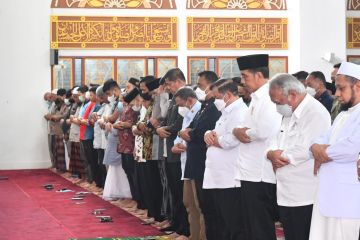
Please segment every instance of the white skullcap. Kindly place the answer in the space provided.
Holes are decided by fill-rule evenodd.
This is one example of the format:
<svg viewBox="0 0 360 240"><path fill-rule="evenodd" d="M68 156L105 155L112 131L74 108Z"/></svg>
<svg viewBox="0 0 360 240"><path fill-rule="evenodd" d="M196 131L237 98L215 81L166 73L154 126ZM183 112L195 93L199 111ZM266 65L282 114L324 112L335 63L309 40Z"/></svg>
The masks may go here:
<svg viewBox="0 0 360 240"><path fill-rule="evenodd" d="M78 92L79 87L75 87L72 91L72 94L79 94L79 90Z"/></svg>
<svg viewBox="0 0 360 240"><path fill-rule="evenodd" d="M360 65L354 64L355 63L346 62L342 62L337 74L345 75L348 76L353 77L359 80L360 80Z"/></svg>
<svg viewBox="0 0 360 240"><path fill-rule="evenodd" d="M58 89L54 89L50 92L53 94L57 94Z"/></svg>

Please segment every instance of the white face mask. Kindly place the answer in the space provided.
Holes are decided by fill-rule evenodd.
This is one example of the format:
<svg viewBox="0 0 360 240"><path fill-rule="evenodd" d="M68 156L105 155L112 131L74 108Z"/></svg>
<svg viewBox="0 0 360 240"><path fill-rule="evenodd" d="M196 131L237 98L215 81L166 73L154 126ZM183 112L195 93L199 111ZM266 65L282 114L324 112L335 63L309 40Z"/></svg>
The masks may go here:
<svg viewBox="0 0 360 240"><path fill-rule="evenodd" d="M314 97L316 93L316 90L313 88L308 86L307 88L306 86L306 90L308 94Z"/></svg>
<svg viewBox="0 0 360 240"><path fill-rule="evenodd" d="M112 96L108 96L108 100L110 103L114 103L116 100L116 98L114 94Z"/></svg>
<svg viewBox="0 0 360 240"><path fill-rule="evenodd" d="M69 100L70 99L64 99L64 103L68 106L71 104Z"/></svg>
<svg viewBox="0 0 360 240"><path fill-rule="evenodd" d="M290 117L292 114L293 113L292 110L291 106L287 104L280 105L276 104L276 108L278 113L279 113L285 117Z"/></svg>
<svg viewBox="0 0 360 240"><path fill-rule="evenodd" d="M134 105L135 106L132 106L133 111L138 112L140 111L142 106L138 106Z"/></svg>
<svg viewBox="0 0 360 240"><path fill-rule="evenodd" d="M123 111L123 102L118 102L118 103L117 107L119 112L122 113Z"/></svg>
<svg viewBox="0 0 360 240"><path fill-rule="evenodd" d="M85 93L85 97L86 99L90 99L90 92L89 91Z"/></svg>
<svg viewBox="0 0 360 240"><path fill-rule="evenodd" d="M83 95L82 95L80 96L79 97L79 101L83 103L85 102L85 99Z"/></svg>
<svg viewBox="0 0 360 240"><path fill-rule="evenodd" d="M218 110L219 111L221 111L225 109L226 105L225 101L222 99L215 99L214 103L216 107Z"/></svg>
<svg viewBox="0 0 360 240"><path fill-rule="evenodd" d="M189 109L186 107L179 107L178 109L178 113L183 117L185 117L190 110L191 109Z"/></svg>
<svg viewBox="0 0 360 240"><path fill-rule="evenodd" d="M205 91L202 90L198 87L195 91L195 92L197 96L198 100L203 101L205 100L206 95Z"/></svg>

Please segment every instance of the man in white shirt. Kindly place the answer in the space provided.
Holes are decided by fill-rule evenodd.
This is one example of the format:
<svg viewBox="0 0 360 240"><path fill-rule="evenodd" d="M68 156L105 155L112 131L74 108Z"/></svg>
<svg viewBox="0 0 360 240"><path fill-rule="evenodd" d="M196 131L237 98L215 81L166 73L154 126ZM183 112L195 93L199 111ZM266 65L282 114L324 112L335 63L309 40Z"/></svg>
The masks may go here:
<svg viewBox="0 0 360 240"><path fill-rule="evenodd" d="M319 177L319 184L318 191L313 211L310 235L310 240L357 240L359 236L360 222L360 182L358 178L357 167L357 162L359 158L360 144L360 66L349 62L343 62L340 67L335 80L337 90L336 95L341 105L342 111L336 118L331 128L323 135L317 139L311 147L311 151L315 160L314 173L318 173Z"/></svg>
<svg viewBox="0 0 360 240"><path fill-rule="evenodd" d="M242 222L241 203L240 180L235 179L238 152L240 143L233 134L233 129L242 122L247 111L247 106L238 95L237 84L230 80L222 79L215 82L213 89L216 99L214 103L218 110L223 113L216 123L215 129L206 132L204 138L208 148L206 156L206 164L204 176L203 188L208 190L208 197L211 197L214 206L212 210L218 215L218 224L217 228L222 230L217 239L236 240L244 239L244 226Z"/></svg>
<svg viewBox="0 0 360 240"><path fill-rule="evenodd" d="M325 107L318 101L305 92L306 90L303 84L290 74L279 74L272 79L270 83L270 96L272 101L276 104L277 110L283 117L280 131L273 140L266 157L272 162L277 182L277 202L279 206L279 212L280 220L283 225L286 240L308 240L310 229L311 218L317 182L316 178L312 173L314 162L308 150L313 140L321 135L330 127L331 123L330 115Z"/></svg>
<svg viewBox="0 0 360 240"><path fill-rule="evenodd" d="M276 181L271 162L266 159L265 152L268 148L271 140L280 129L281 120L281 116L276 110L276 105L270 100L268 79L269 75L268 60L268 55L262 54L241 57L237 59L241 74L245 84L252 92L252 100L243 122L239 127L234 129L233 133L238 138L241 143L239 147L238 160L237 179L241 180L242 191L242 213L244 217L247 239L266 240L276 240L275 229L274 222L276 218Z"/></svg>
<svg viewBox="0 0 360 240"><path fill-rule="evenodd" d="M181 159L181 165L183 185L183 202L186 209L188 213L188 218L190 225L190 233L189 240L205 240L205 229L204 220L200 209L196 192L195 184L195 180L187 178L184 178L185 165L187 160L187 143L185 139L181 138L180 133L174 141L174 145L171 151L178 154L181 153L180 161ZM196 93L189 87L183 87L178 90L174 96L176 103L178 106L178 112L183 118L182 128L179 133L183 130L189 127L195 116L201 108L201 103L198 101Z"/></svg>

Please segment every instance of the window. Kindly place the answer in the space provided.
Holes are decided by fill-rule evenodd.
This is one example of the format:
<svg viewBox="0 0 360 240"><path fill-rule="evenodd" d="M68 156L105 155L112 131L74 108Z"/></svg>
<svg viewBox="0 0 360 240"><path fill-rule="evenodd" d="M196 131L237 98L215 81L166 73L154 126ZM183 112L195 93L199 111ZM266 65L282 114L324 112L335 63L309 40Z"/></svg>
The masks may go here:
<svg viewBox="0 0 360 240"><path fill-rule="evenodd" d="M91 59L87 58L86 60L85 58L85 83L86 85L95 84L101 85L102 84L107 80L111 78L114 78L114 60L112 59Z"/></svg>
<svg viewBox="0 0 360 240"><path fill-rule="evenodd" d="M117 79L121 87L125 87L126 83L129 79L131 77L138 78L142 77L146 75L146 63L145 59L118 59L117 62L117 70L118 74Z"/></svg>
<svg viewBox="0 0 360 240"><path fill-rule="evenodd" d="M198 73L202 71L207 70L213 71L217 74L219 78L225 78L240 77L240 71L237 64L236 57L229 57L188 57L188 80L191 85L196 85L197 81ZM288 57L284 56L270 56L269 62L269 66L270 78L274 76L275 74L280 73L287 73L288 69Z"/></svg>
<svg viewBox="0 0 360 240"><path fill-rule="evenodd" d="M121 87L124 87L129 78L132 77L139 78L148 75L153 75L157 77L163 76L169 69L177 67L177 57L173 56L161 57L145 57L139 57L65 57L59 59L59 64L53 67L52 82L52 88L58 88L64 85L64 88L70 88L76 85L77 86L84 84L88 85L93 84L101 84L110 78L117 80Z"/></svg>
<svg viewBox="0 0 360 240"><path fill-rule="evenodd" d="M59 58L59 60L58 65L53 66L53 89L60 88L64 88L68 89L72 87L73 86L72 79L72 59L70 58Z"/></svg>

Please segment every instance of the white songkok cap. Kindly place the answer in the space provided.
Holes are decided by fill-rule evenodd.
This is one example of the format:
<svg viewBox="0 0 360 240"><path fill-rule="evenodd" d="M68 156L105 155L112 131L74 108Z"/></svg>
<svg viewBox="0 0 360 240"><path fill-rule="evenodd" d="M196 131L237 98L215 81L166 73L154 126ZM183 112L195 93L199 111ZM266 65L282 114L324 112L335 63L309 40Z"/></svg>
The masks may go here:
<svg viewBox="0 0 360 240"><path fill-rule="evenodd" d="M354 64L355 63L346 62L342 62L337 74L339 75L339 74L348 76L353 77L359 80L360 80L360 65Z"/></svg>
<svg viewBox="0 0 360 240"><path fill-rule="evenodd" d="M58 89L54 89L50 92L53 94L57 94Z"/></svg>
<svg viewBox="0 0 360 240"><path fill-rule="evenodd" d="M75 87L72 91L72 94L79 94L79 90L78 92L79 87Z"/></svg>

